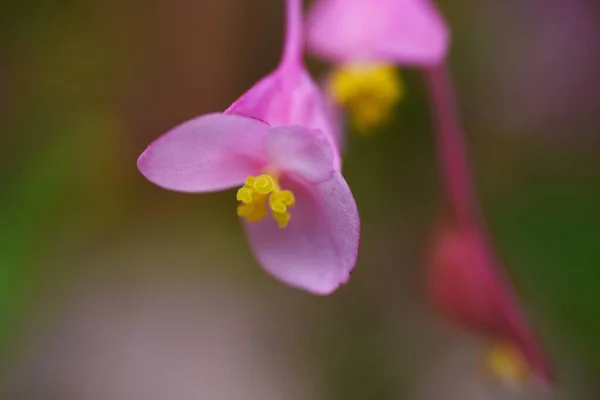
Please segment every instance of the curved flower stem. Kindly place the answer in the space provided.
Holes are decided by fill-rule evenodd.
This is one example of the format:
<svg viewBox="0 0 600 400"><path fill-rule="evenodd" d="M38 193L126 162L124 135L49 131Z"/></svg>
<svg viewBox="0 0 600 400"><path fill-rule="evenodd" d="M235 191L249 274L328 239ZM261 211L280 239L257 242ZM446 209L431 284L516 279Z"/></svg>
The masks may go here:
<svg viewBox="0 0 600 400"><path fill-rule="evenodd" d="M458 220L464 222L476 222L472 220L477 216L479 208L471 175L468 164L466 147L459 117L451 78L445 64L441 64L428 68L425 72L436 132L437 151L443 178L443 183L453 211Z"/></svg>
<svg viewBox="0 0 600 400"><path fill-rule="evenodd" d="M302 30L302 0L286 0L286 30L284 46L284 51L282 60L282 64L297 64L301 62L303 49Z"/></svg>
<svg viewBox="0 0 600 400"><path fill-rule="evenodd" d="M477 244L483 251L477 259L478 265L473 267L483 268L486 281L479 283L488 287L497 307L503 311L504 315L497 318L506 318L505 330L496 332L497 337L514 335L536 378L543 387L547 387L555 378L534 334L530 329L526 317L519 304L519 297L495 256L479 206L474 184L469 170L466 147L456 105L452 83L447 67L443 64L427 69L425 73L435 122L437 150L444 184L450 204L452 215L463 228L475 229Z"/></svg>

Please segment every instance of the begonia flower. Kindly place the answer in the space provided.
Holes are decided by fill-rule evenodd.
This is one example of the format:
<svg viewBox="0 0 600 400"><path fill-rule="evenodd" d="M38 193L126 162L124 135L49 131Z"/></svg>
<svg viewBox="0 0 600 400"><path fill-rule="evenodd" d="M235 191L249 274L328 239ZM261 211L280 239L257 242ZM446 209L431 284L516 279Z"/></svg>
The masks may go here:
<svg viewBox="0 0 600 400"><path fill-rule="evenodd" d="M287 0L288 32L283 60L277 70L254 86L224 112L204 115L179 125L153 142L138 158L138 168L148 180L165 189L191 193L211 192L239 187L236 198L238 202L237 214L242 218L248 240L258 261L267 272L289 285L317 294L329 294L348 280L357 260L360 224L357 208L350 189L339 171L340 160L335 138L327 121L325 105L316 86L301 65L301 0Z"/></svg>
<svg viewBox="0 0 600 400"><path fill-rule="evenodd" d="M248 240L260 264L273 276L293 286L318 294L328 294L347 281L356 262L359 237L359 219L357 209L349 187L333 163L333 151L326 136L321 132L298 126L272 127L261 121L241 116L216 113L198 117L180 125L153 142L139 158L137 167L148 180L166 189L194 193L215 191L237 187L238 215L243 218ZM266 218L269 211L273 219Z"/></svg>
<svg viewBox="0 0 600 400"><path fill-rule="evenodd" d="M394 108L404 95L404 86L396 68L397 65L414 66L428 66L438 64L446 54L449 38L448 30L443 19L434 4L429 0L317 0L307 17L307 46L311 52L335 65L326 85L328 94L339 105L349 112L352 123L359 131L366 132L388 119Z"/></svg>
<svg viewBox="0 0 600 400"><path fill-rule="evenodd" d="M429 68L427 74L432 107L436 123L438 151L446 195L444 213L434 227L428 263L428 293L436 310L444 317L470 331L488 339L491 345L484 359L486 368L492 375L513 386L520 385L531 377L545 387L553 381L552 371L519 303L518 297L500 263L495 256L486 232L466 160L466 153L455 106L450 79L444 66Z"/></svg>

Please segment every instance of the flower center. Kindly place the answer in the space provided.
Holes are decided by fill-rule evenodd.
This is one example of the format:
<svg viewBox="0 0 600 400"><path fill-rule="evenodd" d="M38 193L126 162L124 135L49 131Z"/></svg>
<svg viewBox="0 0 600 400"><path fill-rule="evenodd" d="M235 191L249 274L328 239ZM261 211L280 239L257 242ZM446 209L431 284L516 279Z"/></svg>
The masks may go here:
<svg viewBox="0 0 600 400"><path fill-rule="evenodd" d="M486 371L491 375L510 385L518 385L522 384L528 379L530 371L528 364L520 350L513 344L506 342L499 342L493 344L488 350L484 359Z"/></svg>
<svg viewBox="0 0 600 400"><path fill-rule="evenodd" d="M295 204L295 198L292 192L288 190L281 190L276 174L264 174L257 176L249 176L246 180L244 186L239 189L237 193L237 200L241 202L238 207L237 212L239 216L244 218L249 222L257 222L263 219L267 214L267 199L272 216L277 222L280 228L285 228L288 224L291 216L287 209Z"/></svg>
<svg viewBox="0 0 600 400"><path fill-rule="evenodd" d="M367 133L375 127L389 118L394 108L404 95L404 84L396 70L392 65L384 64L351 64L338 67L331 74L328 84L328 90L335 102L345 107L349 112L352 123L359 132Z"/></svg>

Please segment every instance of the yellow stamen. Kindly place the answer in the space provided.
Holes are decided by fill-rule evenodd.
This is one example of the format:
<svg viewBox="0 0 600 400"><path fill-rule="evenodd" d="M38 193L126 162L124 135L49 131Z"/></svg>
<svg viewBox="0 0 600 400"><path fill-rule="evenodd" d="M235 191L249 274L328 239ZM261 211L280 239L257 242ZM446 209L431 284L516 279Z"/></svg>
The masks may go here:
<svg viewBox="0 0 600 400"><path fill-rule="evenodd" d="M276 185L274 179L269 175L264 174L259 176L254 179L252 185L255 191L260 194L265 195L269 194L274 190Z"/></svg>
<svg viewBox="0 0 600 400"><path fill-rule="evenodd" d="M291 216L288 212L283 212L281 213L277 212L273 212L272 214L273 218L277 221L280 228L285 228L290 220Z"/></svg>
<svg viewBox="0 0 600 400"><path fill-rule="evenodd" d="M238 190L237 195L237 200L240 201L245 204L249 204L252 202L253 196L253 192L249 189L245 187L243 187Z"/></svg>
<svg viewBox="0 0 600 400"><path fill-rule="evenodd" d="M359 132L367 133L375 127L389 119L396 105L404 95L404 84L396 70L393 66L385 64L356 64L341 66L333 71L328 82L328 90L335 102L346 108L349 112L353 124Z"/></svg>
<svg viewBox="0 0 600 400"><path fill-rule="evenodd" d="M266 216L267 212L266 205L263 197L263 201L254 201L249 204L239 204L237 211L238 215L245 218L250 222L257 222L261 220ZM261 199L258 196L255 200Z"/></svg>
<svg viewBox="0 0 600 400"><path fill-rule="evenodd" d="M519 386L525 383L530 376L530 371L529 366L523 354L514 344L506 342L493 343L485 355L484 363L486 371L493 377L500 380L509 385L514 386Z"/></svg>
<svg viewBox="0 0 600 400"><path fill-rule="evenodd" d="M247 178L244 186L237 191L237 200L243 203L238 206L237 212L239 216L244 218L249 222L257 222L263 219L267 213L267 199L273 218L277 221L280 228L285 228L288 224L291 216L287 209L295 204L295 198L292 192L288 190L281 190L276 176L269 174L264 174L255 177L251 176Z"/></svg>

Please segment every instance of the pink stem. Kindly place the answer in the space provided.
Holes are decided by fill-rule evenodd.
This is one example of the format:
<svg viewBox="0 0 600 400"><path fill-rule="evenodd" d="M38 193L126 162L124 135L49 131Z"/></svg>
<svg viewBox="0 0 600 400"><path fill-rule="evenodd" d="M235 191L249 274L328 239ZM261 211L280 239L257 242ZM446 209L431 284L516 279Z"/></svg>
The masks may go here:
<svg viewBox="0 0 600 400"><path fill-rule="evenodd" d="M303 46L302 34L302 0L286 0L286 30L284 48L284 52L282 60L282 64L297 64L301 62Z"/></svg>
<svg viewBox="0 0 600 400"><path fill-rule="evenodd" d="M443 177L443 183L452 207L458 220L464 222L475 222L472 218L477 216L479 208L467 159L467 153L456 103L452 82L446 64L442 64L429 68L425 71L434 120L438 156Z"/></svg>

